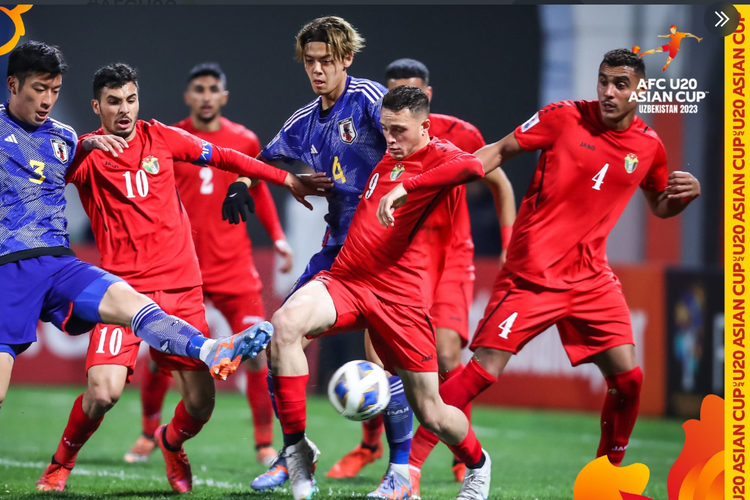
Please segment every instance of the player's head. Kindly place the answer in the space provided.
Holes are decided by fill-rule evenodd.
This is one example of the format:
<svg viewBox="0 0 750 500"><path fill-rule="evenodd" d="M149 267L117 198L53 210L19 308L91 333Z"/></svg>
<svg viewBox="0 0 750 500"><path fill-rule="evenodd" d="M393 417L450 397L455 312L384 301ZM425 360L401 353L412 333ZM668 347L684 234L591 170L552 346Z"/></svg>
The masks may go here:
<svg viewBox="0 0 750 500"><path fill-rule="evenodd" d="M228 95L226 88L226 76L217 62L205 62L194 66L189 73L186 90L184 96L185 102L191 109L191 117L206 123L211 122L221 114L221 108L227 103Z"/></svg>
<svg viewBox="0 0 750 500"><path fill-rule="evenodd" d="M398 86L405 85L409 85L417 87L423 90L431 101L432 95L432 87L429 86L429 70L423 63L417 60L408 58L403 58L394 61L387 66L385 71L386 85L389 90Z"/></svg>
<svg viewBox="0 0 750 500"><path fill-rule="evenodd" d="M430 124L429 117L429 99L423 90L414 86L398 86L388 91L383 98L380 121L386 141L389 155L396 160L401 160L409 156L426 145L430 141L428 131Z"/></svg>
<svg viewBox="0 0 750 500"><path fill-rule="evenodd" d="M676 25L672 25L671 24L670 29L671 34L675 34L677 30L676 27Z"/></svg>
<svg viewBox="0 0 750 500"><path fill-rule="evenodd" d="M59 48L36 41L29 41L13 49L9 55L7 73L7 85L10 93L9 102L11 113L19 119L31 125L41 125L48 117L57 99L62 83L62 76L67 69L67 65Z"/></svg>
<svg viewBox="0 0 750 500"><path fill-rule="evenodd" d="M119 136L129 140L135 133L135 128L139 110L138 85L137 79L138 75L135 69L124 63L114 63L106 66L98 70L94 75L93 86L94 99L92 101L92 107L95 113L100 116L102 127L105 133Z"/></svg>
<svg viewBox="0 0 750 500"><path fill-rule="evenodd" d="M364 46L364 40L352 25L342 18L334 16L328 16L313 20L307 24L298 32L296 40L296 59L304 64L305 70L310 80L314 92L319 95L335 94L337 90L343 91L346 79L346 70L352 64L354 54L360 51Z"/></svg>
<svg viewBox="0 0 750 500"><path fill-rule="evenodd" d="M629 125L635 113L637 106L637 101L630 99L633 92L637 90L639 81L645 77L645 65L641 57L627 49L616 49L606 53L599 67L597 93L600 106L602 121L612 128Z"/></svg>

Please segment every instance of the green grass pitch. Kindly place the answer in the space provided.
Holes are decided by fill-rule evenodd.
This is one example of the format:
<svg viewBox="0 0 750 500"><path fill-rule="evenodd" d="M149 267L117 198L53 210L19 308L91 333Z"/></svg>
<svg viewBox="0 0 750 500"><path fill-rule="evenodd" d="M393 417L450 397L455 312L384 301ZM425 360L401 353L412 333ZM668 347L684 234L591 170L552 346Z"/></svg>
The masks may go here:
<svg viewBox="0 0 750 500"><path fill-rule="evenodd" d="M0 499L42 499L69 500L109 498L118 499L147 499L176 498L166 480L163 461L158 450L147 463L130 465L123 463L122 456L136 438L140 427L138 392L129 389L82 451L64 493L36 493L35 483L56 448L73 402L82 389L70 387L41 388L15 385L11 387L0 414ZM517 410L476 407L473 422L476 433L494 461L490 499L556 500L573 498L573 485L578 472L593 458L598 442L598 415ZM251 490L249 482L265 469L255 461L250 413L243 395L224 392L218 395L215 413L202 432L185 445L194 473L194 488L190 499L291 499L289 490L260 494ZM387 465L386 457L367 467L353 480L330 480L324 474L337 459L354 447L360 436L360 424L348 421L336 414L326 399L315 397L308 401L308 435L322 450L318 468L319 499L342 499L361 498L377 485ZM669 470L682 449L684 434L679 421L641 418L636 425L624 465L640 462L650 467L651 478L644 494L657 500L667 500L666 483ZM444 446L439 445L423 468L421 491L423 500L455 498L460 486L452 480L450 454ZM163 416L170 416L177 402L177 393L170 391ZM280 443L280 432L276 432L276 444Z"/></svg>

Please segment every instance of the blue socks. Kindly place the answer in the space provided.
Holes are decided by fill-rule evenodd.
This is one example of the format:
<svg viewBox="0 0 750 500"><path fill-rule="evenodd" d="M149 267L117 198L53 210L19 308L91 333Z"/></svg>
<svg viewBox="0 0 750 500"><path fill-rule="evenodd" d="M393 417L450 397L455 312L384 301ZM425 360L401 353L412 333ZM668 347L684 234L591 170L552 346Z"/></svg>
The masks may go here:
<svg viewBox="0 0 750 500"><path fill-rule="evenodd" d="M407 402L401 379L397 376L391 376L389 380L391 392L391 398L389 403L383 412L383 418L387 440L389 445L390 453L390 464L408 464L411 444L413 424L413 412Z"/></svg>
<svg viewBox="0 0 750 500"><path fill-rule="evenodd" d="M279 419L275 396L272 371L271 368L270 358L267 363L268 369L266 379L267 385L275 416L277 420Z"/></svg>
<svg viewBox="0 0 750 500"><path fill-rule="evenodd" d="M200 347L208 340L199 331L184 321L174 316L168 315L155 303L150 303L137 312L131 320L131 328L136 335L145 341L152 347L169 354L199 358Z"/></svg>

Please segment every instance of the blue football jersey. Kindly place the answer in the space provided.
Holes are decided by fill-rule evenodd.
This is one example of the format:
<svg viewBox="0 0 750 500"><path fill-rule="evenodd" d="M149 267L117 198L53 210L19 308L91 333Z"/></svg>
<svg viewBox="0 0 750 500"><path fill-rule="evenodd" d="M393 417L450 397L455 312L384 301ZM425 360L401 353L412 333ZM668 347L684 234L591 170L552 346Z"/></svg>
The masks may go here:
<svg viewBox="0 0 750 500"><path fill-rule="evenodd" d="M21 123L7 112L7 102L0 106L0 208L0 263L16 260L12 254L38 249L33 255L56 254L43 250L57 248L57 254L73 252L59 250L69 248L69 239L64 211L66 203L64 196L65 176L74 156L77 143L77 135L71 127L49 118L37 128Z"/></svg>
<svg viewBox="0 0 750 500"><path fill-rule="evenodd" d="M379 121L382 98L386 91L382 85L366 79L359 79L347 76L346 90L336 102L328 115L321 118L321 98L319 97L293 114L274 138L261 152L261 156L268 161L283 160L290 163L296 160L304 162L316 172L324 172L334 180L334 186L329 201L329 211L325 219L330 228L324 245L330 246L343 244L355 210L371 172L385 154L386 144Z"/></svg>

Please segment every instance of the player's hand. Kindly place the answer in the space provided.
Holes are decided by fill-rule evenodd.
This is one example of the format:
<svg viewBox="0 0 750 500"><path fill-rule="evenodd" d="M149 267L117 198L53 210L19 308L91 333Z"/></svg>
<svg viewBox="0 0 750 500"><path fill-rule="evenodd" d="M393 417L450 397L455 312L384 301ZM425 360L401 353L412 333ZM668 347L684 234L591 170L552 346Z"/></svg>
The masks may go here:
<svg viewBox="0 0 750 500"><path fill-rule="evenodd" d="M395 209L401 207L406 201L407 197L407 193L403 187L403 183L399 183L398 185L380 199L377 214L378 221L385 227L393 226L395 222L393 215Z"/></svg>
<svg viewBox="0 0 750 500"><path fill-rule="evenodd" d="M334 183L330 177L327 177L325 173L321 172L315 172L311 174L302 174L296 175L307 188L314 190L318 195L325 196L327 191L334 187Z"/></svg>
<svg viewBox="0 0 750 500"><path fill-rule="evenodd" d="M291 272L293 265L293 252L291 247L286 240L282 239L274 241L274 251L278 254L283 258L283 262L280 268L280 272L285 274Z"/></svg>
<svg viewBox="0 0 750 500"><path fill-rule="evenodd" d="M93 135L81 141L81 145L85 151L102 150L111 154L115 157L117 157L118 153L122 153L124 148L130 147L124 138L114 135Z"/></svg>
<svg viewBox="0 0 750 500"><path fill-rule="evenodd" d="M675 171L669 175L667 182L667 187L665 191L668 199L691 199L700 195L701 191L699 182L690 172Z"/></svg>
<svg viewBox="0 0 750 500"><path fill-rule="evenodd" d="M502 250L499 256L498 263L498 269L500 270L503 268L507 258L507 249L502 249Z"/></svg>
<svg viewBox="0 0 750 500"><path fill-rule="evenodd" d="M696 38L699 43L701 42L703 38L701 37L696 37Z"/></svg>
<svg viewBox="0 0 750 500"><path fill-rule="evenodd" d="M326 177L324 173L316 173L308 175L296 175L289 173L286 177L283 186L288 189L297 201L310 210L313 210L313 206L309 202L305 200L305 196L327 196L328 194L323 186L330 184L332 186L331 179Z"/></svg>
<svg viewBox="0 0 750 500"><path fill-rule="evenodd" d="M243 222L247 221L251 213L254 213L254 202L252 196L249 194L247 185L241 181L237 181L229 185L227 193L222 205L222 220L229 221L230 224L239 224L241 218Z"/></svg>

